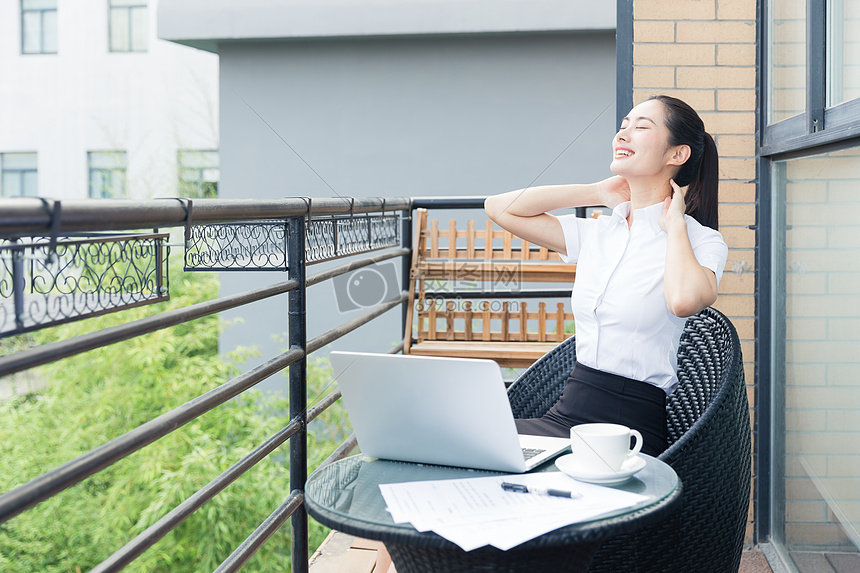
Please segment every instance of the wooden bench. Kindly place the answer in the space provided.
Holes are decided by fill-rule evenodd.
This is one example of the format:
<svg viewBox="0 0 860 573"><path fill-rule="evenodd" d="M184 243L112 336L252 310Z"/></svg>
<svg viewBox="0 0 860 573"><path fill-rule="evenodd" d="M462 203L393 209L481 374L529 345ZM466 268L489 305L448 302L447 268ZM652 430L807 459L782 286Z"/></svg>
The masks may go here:
<svg viewBox="0 0 860 573"><path fill-rule="evenodd" d="M557 253L535 246L486 221L484 229L476 229L474 221L468 221L466 229L458 229L452 219L447 229L440 229L437 220L429 220L426 209L417 209L415 223L416 231L410 275L409 303L411 311L407 318L404 346L404 354L494 359L505 367L518 368L527 367L559 343L572 335L573 314L565 309L565 302L557 302L552 309L542 298L569 298L571 291L528 289L523 287L543 283L563 283L571 286L575 278L576 266L562 262Z"/></svg>

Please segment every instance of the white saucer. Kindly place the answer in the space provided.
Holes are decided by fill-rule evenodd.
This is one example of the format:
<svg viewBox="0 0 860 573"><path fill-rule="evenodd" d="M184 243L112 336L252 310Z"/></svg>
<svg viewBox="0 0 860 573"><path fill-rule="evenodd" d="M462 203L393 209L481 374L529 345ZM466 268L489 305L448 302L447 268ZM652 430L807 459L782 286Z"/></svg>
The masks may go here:
<svg viewBox="0 0 860 573"><path fill-rule="evenodd" d="M574 454L567 454L556 459L555 464L558 469L571 477L580 481L603 485L615 485L624 482L645 467L646 463L645 459L638 455L625 461L621 468L616 472L596 472L582 467Z"/></svg>

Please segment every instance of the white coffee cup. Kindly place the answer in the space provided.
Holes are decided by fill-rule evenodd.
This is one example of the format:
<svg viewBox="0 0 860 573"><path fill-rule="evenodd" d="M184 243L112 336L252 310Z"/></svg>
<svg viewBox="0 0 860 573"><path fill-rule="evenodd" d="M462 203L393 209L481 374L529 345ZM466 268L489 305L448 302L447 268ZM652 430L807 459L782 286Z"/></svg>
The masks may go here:
<svg viewBox="0 0 860 573"><path fill-rule="evenodd" d="M571 428L571 443L572 453L577 461L585 471L596 473L615 473L620 470L625 461L636 456L640 452L643 442L641 434L636 430L623 425L604 423L590 423L575 426ZM630 436L635 436L634 447L630 447Z"/></svg>

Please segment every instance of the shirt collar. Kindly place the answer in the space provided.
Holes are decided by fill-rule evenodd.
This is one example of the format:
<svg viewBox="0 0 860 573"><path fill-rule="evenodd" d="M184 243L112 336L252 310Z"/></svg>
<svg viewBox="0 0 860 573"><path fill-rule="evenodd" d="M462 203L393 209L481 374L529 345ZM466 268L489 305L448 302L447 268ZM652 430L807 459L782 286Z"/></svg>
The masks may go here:
<svg viewBox="0 0 860 573"><path fill-rule="evenodd" d="M664 232L659 224L659 219L662 213L663 201L635 210L634 215L634 225L638 222L643 221L652 229L655 235ZM613 210L612 218L620 218L620 220L626 220L630 213L632 203L629 200L616 206Z"/></svg>

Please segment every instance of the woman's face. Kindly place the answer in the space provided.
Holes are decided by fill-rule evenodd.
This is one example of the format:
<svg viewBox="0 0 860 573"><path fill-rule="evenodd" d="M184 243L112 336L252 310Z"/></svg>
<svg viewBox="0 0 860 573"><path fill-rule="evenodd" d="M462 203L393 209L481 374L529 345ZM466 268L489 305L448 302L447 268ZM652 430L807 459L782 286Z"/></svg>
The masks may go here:
<svg viewBox="0 0 860 573"><path fill-rule="evenodd" d="M634 107L623 121L612 142L613 158L610 168L612 172L625 178L662 175L672 163L676 147L669 147L669 132L665 124L665 107L657 100L648 100ZM675 166L668 171L677 170Z"/></svg>

